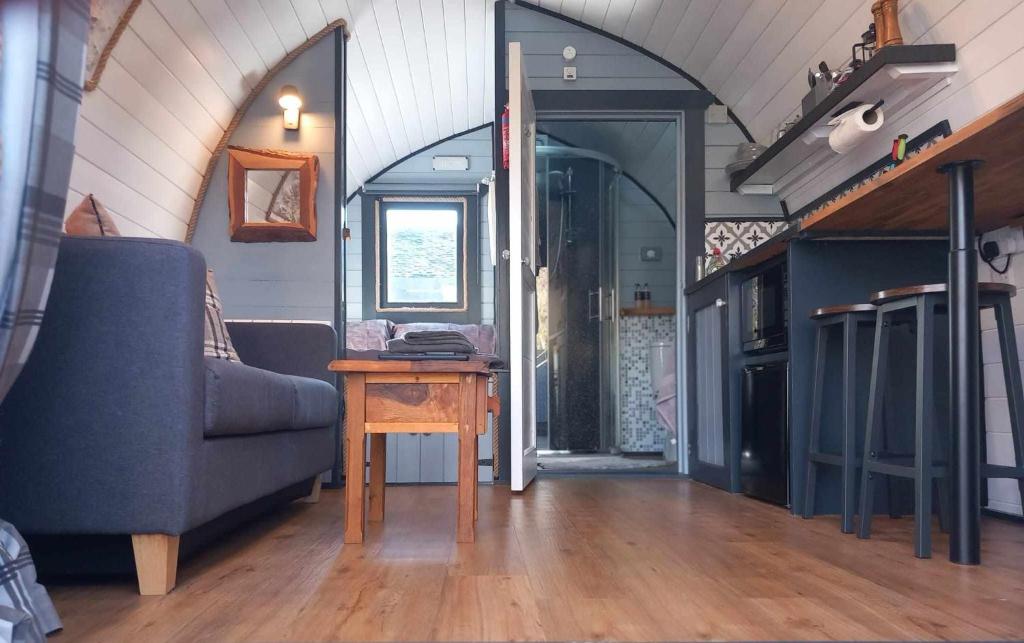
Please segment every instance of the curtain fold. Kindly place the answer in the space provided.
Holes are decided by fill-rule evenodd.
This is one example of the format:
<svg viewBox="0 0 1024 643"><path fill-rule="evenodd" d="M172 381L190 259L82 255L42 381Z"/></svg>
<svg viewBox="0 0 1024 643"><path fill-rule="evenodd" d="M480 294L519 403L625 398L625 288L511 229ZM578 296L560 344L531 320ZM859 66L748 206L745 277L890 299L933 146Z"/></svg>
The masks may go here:
<svg viewBox="0 0 1024 643"><path fill-rule="evenodd" d="M87 0L1 0L0 5L0 401L5 396L27 360L41 324L56 260L74 151L74 133L82 96L85 50L90 18ZM35 581L35 570L27 546L13 525L0 521L0 639L38 642L61 625L45 589Z"/></svg>
<svg viewBox="0 0 1024 643"><path fill-rule="evenodd" d="M57 253L74 150L74 132L81 100L85 50L89 21L89 7L86 0L5 0L0 5L2 24L0 51L0 131L2 150L0 173L0 400L6 394L28 357L42 319Z"/></svg>

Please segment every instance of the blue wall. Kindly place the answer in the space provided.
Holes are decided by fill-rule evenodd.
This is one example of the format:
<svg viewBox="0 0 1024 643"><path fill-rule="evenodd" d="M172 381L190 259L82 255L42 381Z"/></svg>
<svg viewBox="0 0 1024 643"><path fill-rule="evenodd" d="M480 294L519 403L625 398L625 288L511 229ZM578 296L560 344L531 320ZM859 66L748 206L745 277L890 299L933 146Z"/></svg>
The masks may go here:
<svg viewBox="0 0 1024 643"><path fill-rule="evenodd" d="M219 159L202 207L193 245L205 255L209 267L213 268L227 317L234 319L312 320L332 322L334 307L334 140L335 136L334 101L334 39L329 36L307 50L278 75L256 99L229 140L229 144L316 154L321 162L317 195L317 241L301 243L232 243L229 237L227 197L227 154ZM285 84L296 85L304 101L299 131L288 131L282 128L282 113L277 103L277 90Z"/></svg>
<svg viewBox="0 0 1024 643"><path fill-rule="evenodd" d="M525 65L531 81L531 88L537 90L694 90L699 88L667 67L626 46L583 28L533 10L506 3L506 42L517 41L522 43ZM728 179L723 169L730 160L738 143L746 142L746 138L738 126L731 120L727 123L706 124L705 129L705 213L708 218L723 219L756 216L768 218L783 216L778 198L768 196L747 196L731 193L728 188ZM562 80L562 68L570 64L577 66L578 81ZM663 179L659 176L641 176L636 178L652 191ZM571 64L562 59L562 49L571 44L579 53ZM665 204L674 213L674 202Z"/></svg>
<svg viewBox="0 0 1024 643"><path fill-rule="evenodd" d="M362 187L369 193L386 194L390 191L401 193L418 192L427 194L441 190L474 191L480 181L491 174L491 129L486 127L432 147L404 161L374 181ZM362 320L363 302L362 227L362 197L357 195L348 203L346 223L353 237L346 244L346 265L347 321ZM494 323L494 279L489 247L488 225L485 207L481 207L482 214L479 226L479 238L475 246L480 255L480 299L482 323ZM470 164L468 171L451 171L437 172L432 169L432 158L437 155L469 156Z"/></svg>

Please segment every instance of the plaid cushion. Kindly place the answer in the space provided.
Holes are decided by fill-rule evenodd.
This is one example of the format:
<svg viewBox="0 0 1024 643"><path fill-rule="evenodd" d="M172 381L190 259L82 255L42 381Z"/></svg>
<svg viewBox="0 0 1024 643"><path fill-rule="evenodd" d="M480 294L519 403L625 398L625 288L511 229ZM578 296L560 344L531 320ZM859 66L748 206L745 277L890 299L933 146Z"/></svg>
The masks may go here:
<svg viewBox="0 0 1024 643"><path fill-rule="evenodd" d="M236 362L241 361L232 344L223 316L223 306L217 291L212 270L207 270L205 310L204 347L204 356Z"/></svg>

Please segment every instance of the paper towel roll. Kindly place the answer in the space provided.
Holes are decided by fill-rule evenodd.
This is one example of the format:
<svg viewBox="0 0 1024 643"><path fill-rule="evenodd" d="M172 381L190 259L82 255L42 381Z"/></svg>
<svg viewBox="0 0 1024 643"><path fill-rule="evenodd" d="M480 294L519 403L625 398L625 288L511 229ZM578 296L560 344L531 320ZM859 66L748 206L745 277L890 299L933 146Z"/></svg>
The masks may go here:
<svg viewBox="0 0 1024 643"><path fill-rule="evenodd" d="M880 107L872 110L873 105L865 104L847 111L833 119L828 123L835 126L829 134L829 145L836 153L844 154L855 148L871 133L881 128L884 122L884 115Z"/></svg>

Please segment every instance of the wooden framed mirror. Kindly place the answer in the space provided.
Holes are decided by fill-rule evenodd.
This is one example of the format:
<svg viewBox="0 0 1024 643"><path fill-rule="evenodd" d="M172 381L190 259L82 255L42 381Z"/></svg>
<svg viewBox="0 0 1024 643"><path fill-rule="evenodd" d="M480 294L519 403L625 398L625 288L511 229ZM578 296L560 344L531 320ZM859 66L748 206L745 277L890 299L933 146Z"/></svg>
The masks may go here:
<svg viewBox="0 0 1024 643"><path fill-rule="evenodd" d="M228 146L228 200L231 241L242 242L316 241L316 195L319 165L318 156L275 150Z"/></svg>

